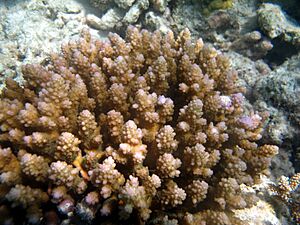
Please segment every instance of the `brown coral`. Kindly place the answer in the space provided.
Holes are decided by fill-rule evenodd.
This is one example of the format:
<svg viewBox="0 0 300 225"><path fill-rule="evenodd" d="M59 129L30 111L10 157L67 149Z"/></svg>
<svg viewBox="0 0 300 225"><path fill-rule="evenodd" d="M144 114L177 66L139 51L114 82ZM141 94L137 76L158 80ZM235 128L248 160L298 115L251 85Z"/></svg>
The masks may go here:
<svg viewBox="0 0 300 225"><path fill-rule="evenodd" d="M1 96L0 105L0 139L2 148L0 149L1 197L12 202L11 206L22 205L30 215L31 203L23 194L40 192L43 197L47 192L52 203L57 205L58 211L71 219L77 216L89 222L118 212L119 218L143 224L154 219L156 215L160 215L158 221L177 223L195 221L199 224L234 224L235 219L231 218L231 210L250 206L251 196L244 195L240 188L240 184L253 184L261 173L267 173L271 157L277 153L277 147L269 145L259 146L254 142L261 138L263 118L254 112L244 116L242 106L243 100L242 89L236 85L237 74L230 70L229 60L212 47L204 45L201 39L195 42L191 40L189 31L185 30L175 39L174 34L170 32L164 36L158 31L152 33L129 26L125 40L116 34L109 34L109 41L93 40L88 32L84 31L81 39L76 42L72 41L62 46L62 54L53 54L48 65L28 65L23 68L24 82L21 86L12 80L7 80L6 87ZM36 211L35 218L48 210L42 207L40 211ZM172 211L185 213L194 212L185 218L182 213L168 214ZM44 204L48 199L44 198L39 202ZM99 208L100 214L96 213Z"/></svg>
<svg viewBox="0 0 300 225"><path fill-rule="evenodd" d="M299 197L300 177L300 173L296 174L289 178L289 177L282 176L280 177L277 185L271 185L270 188L271 192L272 190L272 194L276 195L283 203L287 205L289 209L292 216L297 224L300 224L300 206Z"/></svg>

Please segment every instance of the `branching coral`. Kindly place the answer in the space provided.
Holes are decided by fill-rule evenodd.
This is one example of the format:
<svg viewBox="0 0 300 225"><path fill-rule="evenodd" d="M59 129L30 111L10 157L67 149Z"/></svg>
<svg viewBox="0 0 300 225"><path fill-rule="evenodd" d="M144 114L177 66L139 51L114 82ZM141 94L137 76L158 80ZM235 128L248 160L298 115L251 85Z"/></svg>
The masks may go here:
<svg viewBox="0 0 300 225"><path fill-rule="evenodd" d="M193 43L188 30L183 30L176 40L172 32L163 36L159 31L152 33L129 26L124 40L116 34L110 33L108 41L94 40L85 30L81 39L62 45L62 54L52 54L48 65L28 65L23 68L24 82L21 86L8 79L0 101L0 124L1 134L0 165L1 197L4 201L5 207L19 205L32 214L33 209L39 209L35 215L48 214L46 205L51 203L57 205L57 213L67 216L71 220L78 217L89 222L101 220L106 216L117 214L116 220L124 219L131 224L145 224L151 221L162 221L166 223L205 224L239 224L232 216L231 210L245 208L255 203L255 196L242 193L240 184L250 185L259 180L260 174L268 174L270 159L279 151L276 146L255 144L261 137L263 117L254 112L245 115L242 105L244 100L241 87L236 84L237 74L231 70L229 60L212 47L203 44L201 38ZM35 202L30 197L38 194L41 199Z"/></svg>
<svg viewBox="0 0 300 225"><path fill-rule="evenodd" d="M274 195L276 195L282 202L288 206L294 219L297 224L300 224L300 195L299 191L300 187L300 173L296 174L289 178L289 177L282 176L280 177L277 185L274 185L270 186L270 189Z"/></svg>

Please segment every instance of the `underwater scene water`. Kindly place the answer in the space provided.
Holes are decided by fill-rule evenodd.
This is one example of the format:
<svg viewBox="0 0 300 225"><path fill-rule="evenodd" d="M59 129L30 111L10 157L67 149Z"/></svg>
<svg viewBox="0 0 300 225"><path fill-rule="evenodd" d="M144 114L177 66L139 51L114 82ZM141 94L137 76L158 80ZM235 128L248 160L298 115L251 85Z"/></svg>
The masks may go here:
<svg viewBox="0 0 300 225"><path fill-rule="evenodd" d="M7 0L0 0L0 225L125 225L292 225L300 223L300 0Z"/></svg>

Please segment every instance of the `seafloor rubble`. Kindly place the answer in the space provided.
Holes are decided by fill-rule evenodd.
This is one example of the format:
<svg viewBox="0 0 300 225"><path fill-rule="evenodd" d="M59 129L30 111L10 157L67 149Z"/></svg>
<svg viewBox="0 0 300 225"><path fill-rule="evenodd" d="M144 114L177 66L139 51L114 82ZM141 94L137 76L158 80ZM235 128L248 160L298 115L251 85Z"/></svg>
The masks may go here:
<svg viewBox="0 0 300 225"><path fill-rule="evenodd" d="M2 211L7 212L5 219L10 220L10 211L16 209L26 210L24 217L18 219L38 224L42 218L48 223L55 219L68 221L75 224L78 219L86 222L110 220L117 225L119 220L134 224L248 224L233 215L233 210L251 207L259 200L253 192L242 192L240 184L252 185L259 182L261 174L268 175L271 158L278 152L278 146L257 144L266 115L243 110L243 88L236 85L237 73L230 68L228 59L213 48L203 44L202 40L192 41L188 30L184 30L176 39L171 31L163 37L160 32L152 33L129 26L125 40L116 34L111 33L108 41L93 40L88 32L83 32L83 38L76 42L72 41L62 46L62 54L52 54L49 63L44 66L37 64L23 66L24 82L21 86L11 79L6 80L6 87L2 92L0 104L1 144L0 159Z"/></svg>
<svg viewBox="0 0 300 225"><path fill-rule="evenodd" d="M99 14L95 15L91 14L87 16L87 21L89 25L97 29L106 30L116 29L119 30L123 30L130 24L145 23L146 20L161 20L162 14L167 14L171 10L167 7L170 0L90 0L90 3L94 6L100 10Z"/></svg>

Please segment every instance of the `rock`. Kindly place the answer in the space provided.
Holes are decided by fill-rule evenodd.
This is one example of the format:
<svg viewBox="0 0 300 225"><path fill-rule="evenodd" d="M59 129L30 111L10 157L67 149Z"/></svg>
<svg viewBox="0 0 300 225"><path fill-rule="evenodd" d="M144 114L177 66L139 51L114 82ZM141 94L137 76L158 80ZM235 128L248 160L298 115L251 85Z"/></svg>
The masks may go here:
<svg viewBox="0 0 300 225"><path fill-rule="evenodd" d="M151 0L151 4L152 3L154 9L162 13L166 10L168 3L169 2L171 1L169 0Z"/></svg>
<svg viewBox="0 0 300 225"><path fill-rule="evenodd" d="M76 13L74 14L79 13L81 12L81 11L80 7L78 5L74 4L70 4L66 5L66 12L69 13Z"/></svg>
<svg viewBox="0 0 300 225"><path fill-rule="evenodd" d="M117 26L117 25L122 19L124 15L124 11L119 8L111 8L113 9L109 9L101 18L100 21L96 20L98 21L96 29L100 29L107 30L111 29Z"/></svg>
<svg viewBox="0 0 300 225"><path fill-rule="evenodd" d="M155 29L159 30L163 33L166 34L170 29L167 25L168 23L165 18L164 18L160 16L155 14L155 12L151 11L145 15L145 24L153 29Z"/></svg>
<svg viewBox="0 0 300 225"><path fill-rule="evenodd" d="M280 145L283 144L286 146L293 145L297 147L298 143L291 143L295 140L299 140L300 126L299 128L300 120L300 98L299 100L300 92L300 54L298 54L289 59L283 64L267 75L260 77L256 83L253 90L255 101L254 103L259 111L267 111L270 115L268 123L267 122L265 131L268 131L268 137L272 142Z"/></svg>
<svg viewBox="0 0 300 225"><path fill-rule="evenodd" d="M147 0L138 0L129 10L125 15L122 21L126 24L132 24L138 21L139 18L143 11L149 8L149 1Z"/></svg>
<svg viewBox="0 0 300 225"><path fill-rule="evenodd" d="M267 102L273 106L281 108L287 110L291 113L297 111L300 104L300 98L299 100L300 92L300 76L299 72L290 70L286 70L282 68L279 68L268 75L260 78L255 87L254 92L260 96L256 97L262 98ZM300 114L299 117L300 120Z"/></svg>
<svg viewBox="0 0 300 225"><path fill-rule="evenodd" d="M132 6L132 4L136 1L134 0L114 0L115 3L121 8L126 9Z"/></svg>
<svg viewBox="0 0 300 225"><path fill-rule="evenodd" d="M149 28L144 25L148 25L146 21L145 15L152 10L153 10L157 13L156 18L160 20L158 17L165 18L166 12L170 11L167 5L170 0L90 0L91 4L98 9L100 13L99 17L101 21L99 19L93 18L89 16L87 19L90 26L94 28L106 30L115 29L124 31L129 24L136 25L138 24L143 26L143 28ZM149 25L152 26L153 24ZM154 27L158 28L157 26Z"/></svg>
<svg viewBox="0 0 300 225"><path fill-rule="evenodd" d="M4 65L2 64L0 64L0 75L3 71L4 73Z"/></svg>
<svg viewBox="0 0 300 225"><path fill-rule="evenodd" d="M284 41L289 42L295 45L300 46L300 28L297 24L290 20L288 16L284 13L279 5L277 5L269 3L266 3L261 5L258 11L258 19L259 25L260 27L267 36L273 39L279 37L283 39Z"/></svg>
<svg viewBox="0 0 300 225"><path fill-rule="evenodd" d="M101 29L102 24L102 20L98 17L92 14L88 14L86 17L86 21L89 26L95 29Z"/></svg>
<svg viewBox="0 0 300 225"><path fill-rule="evenodd" d="M255 60L263 58L273 47L272 43L268 40L264 38L263 37L259 31L254 31L247 33L244 35L242 35L238 38L231 44L230 49L240 53L241 54Z"/></svg>

